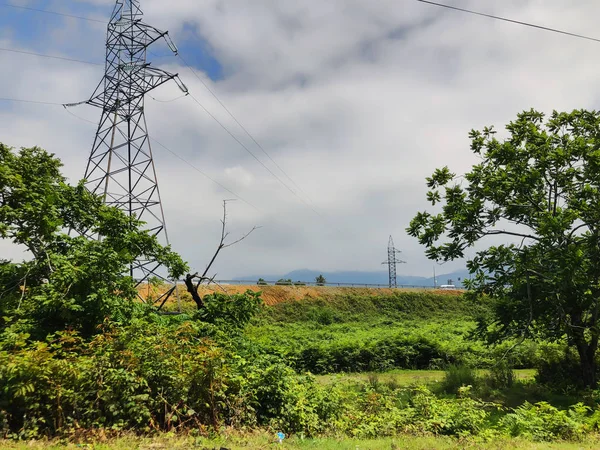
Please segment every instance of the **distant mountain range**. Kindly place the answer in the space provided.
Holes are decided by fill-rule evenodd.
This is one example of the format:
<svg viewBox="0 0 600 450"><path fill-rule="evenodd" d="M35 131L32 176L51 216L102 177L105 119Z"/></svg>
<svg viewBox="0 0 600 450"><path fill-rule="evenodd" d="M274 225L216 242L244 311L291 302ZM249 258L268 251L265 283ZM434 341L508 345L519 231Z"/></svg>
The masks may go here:
<svg viewBox="0 0 600 450"><path fill-rule="evenodd" d="M290 279L293 281L314 282L316 277L322 274L328 283L359 284L387 284L389 280L389 275L387 271L368 272L366 271L351 271L325 272L306 269L297 270L281 275L266 274L249 276L236 277L236 280L256 282L260 277L268 281L276 281L280 279ZM434 277L410 276L399 274L397 276L397 284L407 286L434 286ZM458 287L462 286L461 280L468 278L469 274L467 270L460 270L435 276L437 280L436 285L448 284L448 280L452 280L453 284Z"/></svg>

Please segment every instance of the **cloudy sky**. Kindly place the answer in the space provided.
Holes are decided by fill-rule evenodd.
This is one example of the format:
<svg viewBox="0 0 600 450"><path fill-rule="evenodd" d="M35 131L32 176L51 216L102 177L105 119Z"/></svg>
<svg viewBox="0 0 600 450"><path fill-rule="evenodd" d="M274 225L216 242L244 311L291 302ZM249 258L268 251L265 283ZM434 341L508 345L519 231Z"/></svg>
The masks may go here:
<svg viewBox="0 0 600 450"><path fill-rule="evenodd" d="M543 111L597 108L600 70L600 44L429 6L414 0L173 0L141 0L146 22L170 32L182 56L292 180L288 179L248 137L186 66L163 45L153 46L149 59L154 65L179 74L193 95L297 195L293 195L188 96L168 103L181 95L175 85L164 85L146 100L146 113L151 136L248 202L236 201L229 206L229 227L234 238L256 225L263 226L248 239L224 252L215 267L220 279L250 274L281 273L302 268L321 270L381 270L390 233L407 263L398 272L429 276L432 267L418 243L404 233L410 219L419 210L427 209L424 180L435 168L447 164L459 174L475 162L469 151L468 130L489 125L502 126L520 111L533 107ZM93 22L0 5L0 47L103 63L106 27L115 0L13 0L11 4L94 18ZM202 269L217 244L222 201L232 195L156 144L153 149L172 246L196 269ZM95 123L100 111L86 105L71 110L79 119L58 106L0 101L0 142L17 147L38 145L58 155L65 163L65 172L73 183L83 176L95 132ZM55 60L0 50L0 97L61 103L88 99L103 75L103 66ZM445 0L449 4L595 36L600 3L590 0L507 0L501 1ZM17 250L0 242L0 256L18 256ZM464 264L457 261L444 268L450 271Z"/></svg>

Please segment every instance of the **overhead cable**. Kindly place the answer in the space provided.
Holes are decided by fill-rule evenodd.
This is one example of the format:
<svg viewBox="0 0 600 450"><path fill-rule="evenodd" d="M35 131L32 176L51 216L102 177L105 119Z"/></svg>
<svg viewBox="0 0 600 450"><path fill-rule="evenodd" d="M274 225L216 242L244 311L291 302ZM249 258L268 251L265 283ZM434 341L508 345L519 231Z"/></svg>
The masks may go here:
<svg viewBox="0 0 600 450"><path fill-rule="evenodd" d="M485 17L516 24L561 34L569 36L596 42L600 42L600 39L587 36L540 25L530 23L511 19L490 14L483 13L453 6L439 3L427 0L415 0L422 3L466 13Z"/></svg>
<svg viewBox="0 0 600 450"><path fill-rule="evenodd" d="M226 106L209 86L204 81L179 53L178 55L181 60L200 81L208 91L217 101L221 106L243 131L291 183L312 203L312 201L306 193L302 189L287 173L270 155L262 145L257 140ZM107 24L107 22L91 18L62 13L54 11L35 8L18 6L7 3L0 3L0 6L10 7L37 12L56 15ZM39 54L28 52L14 51L17 53L21 53L43 57L61 59L96 65L102 65L104 64L83 61L69 58L55 57L48 55ZM253 155L267 170L277 178L279 178L259 160ZM297 194L282 182L291 193ZM8 49L0 49L0 50L15 51ZM305 204L307 203L302 199Z"/></svg>
<svg viewBox="0 0 600 450"><path fill-rule="evenodd" d="M226 191L233 195L238 199L250 206L257 211L260 212L258 208L251 203L240 196L225 186L214 179L191 163L169 148L154 138L149 135L149 139L154 142L177 158L208 179ZM79 116L70 111L70 108L66 105L61 105L69 114L78 119L86 122L95 126L98 125L94 122Z"/></svg>
<svg viewBox="0 0 600 450"><path fill-rule="evenodd" d="M285 176L292 184L308 198L308 196L301 188L268 153L264 148L244 126L240 122L215 93L184 58L179 52L177 55L187 67L202 84L206 89L216 100L221 106L235 122L254 143L267 157Z"/></svg>
<svg viewBox="0 0 600 450"><path fill-rule="evenodd" d="M267 166L242 142L197 99L192 95L190 95L197 104L215 121L246 151L276 179L281 184L304 204L316 214L324 219L323 215L310 205L306 200L301 197L292 189L275 173ZM273 159L266 151L230 111L216 95L187 63L183 58L181 59L200 80L209 91L226 111L242 129L284 175L301 191L302 190ZM0 50L48 58L64 60L94 65L103 66L104 64L81 60L16 50L10 49L0 48ZM83 20L88 20L95 21L97 20L84 17L68 15L51 11L32 8L23 8L33 11L44 13L62 15ZM5 6L14 6L16 5L2 4Z"/></svg>
<svg viewBox="0 0 600 450"><path fill-rule="evenodd" d="M41 101L29 100L10 98L0 97L0 101L10 102L23 103L40 104L45 105L62 106L62 104L60 103L48 102Z"/></svg>
<svg viewBox="0 0 600 450"><path fill-rule="evenodd" d="M317 215L324 217L310 205L292 189L276 174L267 166L234 134L220 121L194 96L191 92L189 96L218 124L218 125L264 168L282 185Z"/></svg>
<svg viewBox="0 0 600 450"><path fill-rule="evenodd" d="M108 22L102 20L79 16L41 9L24 6L16 5L8 3L0 3L0 6L37 12L66 17L105 24Z"/></svg>
<svg viewBox="0 0 600 450"><path fill-rule="evenodd" d="M170 153L174 156L211 181L217 185L254 209L259 212L261 211L254 205L211 177L191 163L170 149L160 142L150 136L150 140L154 142Z"/></svg>
<svg viewBox="0 0 600 450"><path fill-rule="evenodd" d="M152 137L149 139L154 142L180 160L202 175L206 178L234 196L241 201L259 212L261 211L254 205L233 191L211 177L187 160ZM98 124L75 114L62 103L37 101L33 100L18 99L12 98L0 97L0 101L46 105L56 106L60 106L64 107L65 111L74 117L80 120L95 126Z"/></svg>
<svg viewBox="0 0 600 450"><path fill-rule="evenodd" d="M71 58L45 54L13 49L7 48L0 48L0 51L10 52L15 53L46 58L61 60L65 61L76 62L90 65L101 66L105 65L102 63L98 63L90 61L86 61L78 59Z"/></svg>

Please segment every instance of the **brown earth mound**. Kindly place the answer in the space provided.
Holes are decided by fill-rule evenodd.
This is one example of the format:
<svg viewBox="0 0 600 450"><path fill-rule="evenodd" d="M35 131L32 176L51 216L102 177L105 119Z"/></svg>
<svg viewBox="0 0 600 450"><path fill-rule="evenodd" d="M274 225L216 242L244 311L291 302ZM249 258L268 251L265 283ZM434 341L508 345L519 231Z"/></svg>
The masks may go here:
<svg viewBox="0 0 600 450"><path fill-rule="evenodd" d="M462 290L435 290L427 288L396 289L380 288L339 287L323 286L307 286L239 285L218 285L214 284L209 286L201 286L198 293L202 296L216 292L222 292L228 294L240 294L250 290L254 292L262 292L261 297L266 305L271 305L290 300L298 300L318 298L325 299L343 295L372 296L386 296L397 290L409 291L432 292L443 295L462 295ZM166 289L144 286L139 288L140 296L144 299L150 296L156 298ZM178 285L178 294L186 302L191 300L184 285ZM176 302L176 295L172 295L168 303Z"/></svg>

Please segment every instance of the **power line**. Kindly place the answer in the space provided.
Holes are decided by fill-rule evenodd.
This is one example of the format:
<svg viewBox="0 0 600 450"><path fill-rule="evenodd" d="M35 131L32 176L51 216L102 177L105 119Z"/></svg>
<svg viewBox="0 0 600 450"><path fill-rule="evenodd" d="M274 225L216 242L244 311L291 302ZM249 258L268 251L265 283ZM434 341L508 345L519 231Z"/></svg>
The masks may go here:
<svg viewBox="0 0 600 450"><path fill-rule="evenodd" d="M553 32L560 34L596 42L600 42L600 39L556 29L526 22L506 18L494 15L488 14L466 9L448 5L425 0L417 0L418 2L462 12L512 23L543 30Z"/></svg>
<svg viewBox="0 0 600 450"><path fill-rule="evenodd" d="M257 211L261 212L257 207L214 179L185 159L155 139L150 136L150 140L154 142L170 153L174 156L211 181L243 202L250 206Z"/></svg>
<svg viewBox="0 0 600 450"><path fill-rule="evenodd" d="M261 212L257 207L214 179L187 160L154 138L153 137L149 137L150 140L154 142L177 158L186 164L209 180L217 185L254 209L259 212ZM70 111L69 108L64 105L60 105L64 107L65 111L74 117L80 120L88 123L95 126L98 125L94 122L79 116ZM56 105L58 104L53 103L49 104ZM24 101L22 100L13 100L16 101Z"/></svg>
<svg viewBox="0 0 600 450"><path fill-rule="evenodd" d="M62 103L47 102L31 100L27 100L11 98L0 97L0 101L11 102L23 103L40 104L45 105L62 106Z"/></svg>
<svg viewBox="0 0 600 450"><path fill-rule="evenodd" d="M48 10L33 8L32 7L20 6L8 3L0 3L0 6L8 7L25 10L61 16L99 23L106 24L108 23L106 21L85 17L62 13L57 12Z"/></svg>
<svg viewBox="0 0 600 450"><path fill-rule="evenodd" d="M233 191L217 181L188 161L176 153L154 138L150 137L151 140L196 171L217 185L254 209L259 212L261 211L254 205L237 194ZM48 102L0 97L0 101L37 104L56 106L65 106L62 103ZM95 126L98 125L94 122L79 116L70 111L69 108L65 107L65 111L74 117L80 120Z"/></svg>
<svg viewBox="0 0 600 450"><path fill-rule="evenodd" d="M188 95L187 93L174 98L169 100L162 100L155 98L152 96L148 94L149 97L153 100L160 103L170 103L178 100Z"/></svg>
<svg viewBox="0 0 600 450"><path fill-rule="evenodd" d="M204 172L187 160L176 153L154 138L150 137L150 139L202 175L217 185L254 209L259 212L261 212L257 207L233 191L217 181ZM244 148L276 178L285 186L297 197L306 204L306 202L301 198L283 182L267 167L232 133L194 97L190 94L194 100L198 103L210 117L214 120L239 144ZM0 97L0 101L58 106L65 106L63 103L48 102ZM95 126L96 123L72 113L66 106L64 110L74 117ZM319 212L307 205L314 212L320 216L323 217Z"/></svg>
<svg viewBox="0 0 600 450"><path fill-rule="evenodd" d="M427 4L453 10L512 23L557 33L569 36L596 42L600 42L600 39L549 27L516 20L457 7L426 0L416 0L416 1ZM88 17L72 15L49 10L14 5L6 3L0 3L0 6L15 8L43 13L68 17L88 21L107 24L108 22ZM214 95L228 113L231 114L229 110L225 107L211 90L205 85L209 92ZM85 63L103 65L98 63L87 62ZM203 80L195 73L200 80L204 84ZM40 56L50 57L46 55L36 55ZM78 60L73 60L79 62L85 62ZM232 114L232 118L237 121ZM186 63L192 71L191 67ZM243 128L246 133L249 133ZM184 62L183 57L180 56Z"/></svg>
<svg viewBox="0 0 600 450"><path fill-rule="evenodd" d="M88 123L95 126L96 128L97 124L97 123L79 116L71 111L70 110L68 106L64 105L62 105L67 113L80 120Z"/></svg>
<svg viewBox="0 0 600 450"><path fill-rule="evenodd" d="M222 107L236 123L254 143L267 157L286 177L290 181L294 184L295 187L299 190L310 200L308 196L301 188L283 169L269 154L264 148L244 126L239 121L234 115L211 89L206 83L183 57L179 52L177 55L187 67L203 85L207 90L217 101Z"/></svg>
<svg viewBox="0 0 600 450"><path fill-rule="evenodd" d="M104 66L104 63L99 63L71 58L64 57L44 54L20 50L11 49L7 48L0 48L0 51L3 51L27 55L41 57L66 61L75 62L91 65L100 66Z"/></svg>
<svg viewBox="0 0 600 450"><path fill-rule="evenodd" d="M267 166L236 136L220 121L192 94L190 93L189 95L211 118L233 139L248 153L266 170L281 184L289 191L295 196L299 199L314 212L319 215L321 215L309 205L292 189L276 174Z"/></svg>

